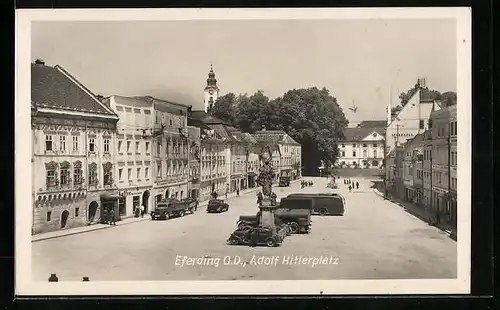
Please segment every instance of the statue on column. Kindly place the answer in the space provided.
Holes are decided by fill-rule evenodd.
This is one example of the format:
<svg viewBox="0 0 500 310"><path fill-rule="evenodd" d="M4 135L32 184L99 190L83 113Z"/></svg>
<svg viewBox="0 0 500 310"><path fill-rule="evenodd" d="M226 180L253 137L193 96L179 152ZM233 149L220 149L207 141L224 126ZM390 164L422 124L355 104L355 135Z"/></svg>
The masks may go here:
<svg viewBox="0 0 500 310"><path fill-rule="evenodd" d="M256 181L258 185L262 187L262 192L264 196L270 198L272 195L272 182L275 176L274 170L272 165L271 158L264 158L263 163L259 170L259 175Z"/></svg>

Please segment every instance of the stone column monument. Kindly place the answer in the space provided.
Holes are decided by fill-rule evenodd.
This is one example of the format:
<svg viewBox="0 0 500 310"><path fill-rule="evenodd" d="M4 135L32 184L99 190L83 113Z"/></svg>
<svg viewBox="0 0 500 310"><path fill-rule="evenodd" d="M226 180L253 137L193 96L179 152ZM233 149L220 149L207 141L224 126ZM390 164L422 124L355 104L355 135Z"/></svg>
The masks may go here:
<svg viewBox="0 0 500 310"><path fill-rule="evenodd" d="M260 226L275 229L275 225L274 212L278 207L276 204L276 195L272 191L272 182L275 176L274 170L270 156L262 155L263 163L260 169L258 177L256 181L258 185L262 186L262 191L263 197L259 205L260 211L259 213L260 217Z"/></svg>

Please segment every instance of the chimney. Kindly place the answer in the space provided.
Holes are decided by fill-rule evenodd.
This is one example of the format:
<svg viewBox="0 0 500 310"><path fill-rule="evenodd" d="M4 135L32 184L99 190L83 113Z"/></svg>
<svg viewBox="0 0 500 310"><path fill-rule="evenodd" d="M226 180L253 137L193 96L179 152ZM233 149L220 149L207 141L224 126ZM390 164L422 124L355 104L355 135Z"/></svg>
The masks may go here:
<svg viewBox="0 0 500 310"><path fill-rule="evenodd" d="M423 77L419 77L417 81L417 84L420 89L426 88L426 79Z"/></svg>
<svg viewBox="0 0 500 310"><path fill-rule="evenodd" d="M35 62L35 64L39 65L43 65L41 66L45 65L45 63L42 59L36 59Z"/></svg>
<svg viewBox="0 0 500 310"><path fill-rule="evenodd" d="M386 117L387 126L389 126L392 118L391 105L392 104L388 104L387 106Z"/></svg>
<svg viewBox="0 0 500 310"><path fill-rule="evenodd" d="M263 124L261 130L264 131L266 131L266 126L264 125Z"/></svg>

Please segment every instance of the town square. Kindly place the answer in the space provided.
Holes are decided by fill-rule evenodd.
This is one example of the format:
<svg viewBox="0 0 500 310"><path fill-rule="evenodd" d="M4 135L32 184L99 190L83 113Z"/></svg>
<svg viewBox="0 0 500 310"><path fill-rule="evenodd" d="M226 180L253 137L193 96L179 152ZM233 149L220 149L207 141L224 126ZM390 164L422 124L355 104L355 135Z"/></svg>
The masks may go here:
<svg viewBox="0 0 500 310"><path fill-rule="evenodd" d="M30 181L31 205L21 206L31 229L31 275L35 282L255 280L361 280L458 279L460 258L456 239L465 220L458 205L459 120L458 105L456 26L453 20L437 19L427 22L401 19L331 20L212 20L113 22L89 21L33 22L32 29L30 70Z"/></svg>

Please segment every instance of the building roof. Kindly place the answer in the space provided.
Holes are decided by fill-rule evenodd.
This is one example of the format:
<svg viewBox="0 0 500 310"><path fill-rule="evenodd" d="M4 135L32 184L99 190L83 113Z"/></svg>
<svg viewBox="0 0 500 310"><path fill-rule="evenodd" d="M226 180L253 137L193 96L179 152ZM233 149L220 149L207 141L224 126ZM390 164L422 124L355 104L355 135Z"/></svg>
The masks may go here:
<svg viewBox="0 0 500 310"><path fill-rule="evenodd" d="M233 125L229 123L211 115L204 111L195 110L197 111L192 111L190 116L191 118L203 121L205 124L210 125L214 125L221 124L230 126Z"/></svg>
<svg viewBox="0 0 500 310"><path fill-rule="evenodd" d="M196 127L202 129L210 130L211 128L206 124L202 121L197 119L194 119L190 117L188 117L187 120L187 125L189 126Z"/></svg>
<svg viewBox="0 0 500 310"><path fill-rule="evenodd" d="M300 144L288 135L285 131L281 130L262 130L254 133L253 136L257 142L265 142L269 143L269 142L278 144L279 143L285 142L285 139L288 139L290 144L300 145Z"/></svg>
<svg viewBox="0 0 500 310"><path fill-rule="evenodd" d="M383 137L384 137L385 133L385 127L356 127L354 128L345 128L343 132L344 134L344 139L341 141L361 141L365 139L366 137L374 132L376 132Z"/></svg>
<svg viewBox="0 0 500 310"><path fill-rule="evenodd" d="M46 66L43 62L31 63L31 102L38 108L48 108L76 112L84 112L117 118L116 114L104 104L89 90L60 66L57 65L53 67Z"/></svg>
<svg viewBox="0 0 500 310"><path fill-rule="evenodd" d="M363 121L358 124L357 127L372 127L370 128L379 127L385 127L387 122L386 120L370 120L366 121Z"/></svg>

